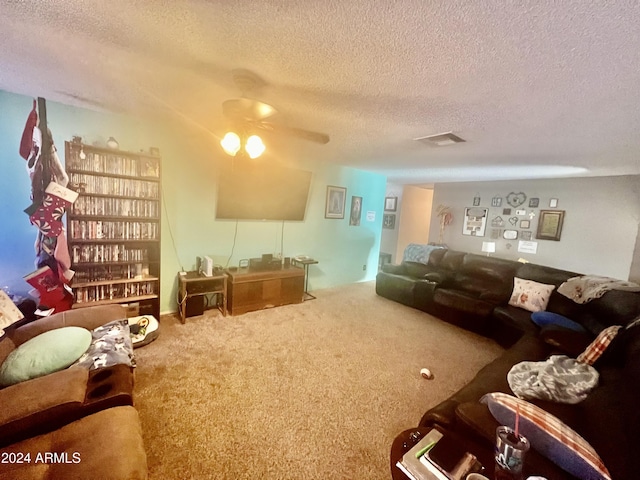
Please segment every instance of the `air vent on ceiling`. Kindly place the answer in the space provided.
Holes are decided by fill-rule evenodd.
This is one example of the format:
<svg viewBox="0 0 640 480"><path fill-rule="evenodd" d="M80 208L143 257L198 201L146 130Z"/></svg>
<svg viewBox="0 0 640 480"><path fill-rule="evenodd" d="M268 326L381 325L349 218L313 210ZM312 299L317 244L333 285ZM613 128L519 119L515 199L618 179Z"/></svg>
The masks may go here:
<svg viewBox="0 0 640 480"><path fill-rule="evenodd" d="M423 137L419 137L414 139L415 140L428 145L435 146L444 146L451 145L457 143L465 142L465 140L451 132L447 132Z"/></svg>

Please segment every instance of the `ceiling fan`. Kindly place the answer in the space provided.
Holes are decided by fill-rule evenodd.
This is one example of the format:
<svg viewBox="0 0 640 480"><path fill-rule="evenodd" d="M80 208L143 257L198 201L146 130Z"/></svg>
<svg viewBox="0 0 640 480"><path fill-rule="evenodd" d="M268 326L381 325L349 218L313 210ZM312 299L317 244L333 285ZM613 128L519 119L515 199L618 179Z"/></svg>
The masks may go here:
<svg viewBox="0 0 640 480"><path fill-rule="evenodd" d="M238 144L246 142L248 146L253 137L261 130L300 138L309 141L321 144L327 144L331 138L326 134L288 126L270 120L279 112L276 108L268 104L244 96L248 93L264 83L258 76L248 70L237 69L232 71L234 82L242 93L242 97L224 101L222 105L224 115L230 122L233 129L239 132L229 132L221 143L226 152L234 156L243 145ZM232 147L229 151L223 144L230 134L235 136L232 142ZM240 138L241 134L245 136L244 140ZM262 150L256 156L260 155L264 149L262 145ZM252 154L248 152L254 159Z"/></svg>

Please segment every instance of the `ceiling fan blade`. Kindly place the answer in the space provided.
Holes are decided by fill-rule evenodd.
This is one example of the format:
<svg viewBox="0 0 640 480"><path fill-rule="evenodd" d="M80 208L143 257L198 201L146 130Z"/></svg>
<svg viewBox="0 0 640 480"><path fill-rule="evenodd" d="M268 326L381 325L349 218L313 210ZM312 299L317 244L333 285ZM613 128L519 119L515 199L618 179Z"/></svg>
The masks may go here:
<svg viewBox="0 0 640 480"><path fill-rule="evenodd" d="M225 116L234 120L243 120L247 121L254 120L262 120L270 117L278 113L276 109L270 105L259 101L247 98L236 98L223 102L223 113Z"/></svg>
<svg viewBox="0 0 640 480"><path fill-rule="evenodd" d="M294 136L309 141L322 144L327 144L330 140L329 135L323 133L311 131L293 127L264 122L260 122L265 129L273 131L276 133L284 134Z"/></svg>

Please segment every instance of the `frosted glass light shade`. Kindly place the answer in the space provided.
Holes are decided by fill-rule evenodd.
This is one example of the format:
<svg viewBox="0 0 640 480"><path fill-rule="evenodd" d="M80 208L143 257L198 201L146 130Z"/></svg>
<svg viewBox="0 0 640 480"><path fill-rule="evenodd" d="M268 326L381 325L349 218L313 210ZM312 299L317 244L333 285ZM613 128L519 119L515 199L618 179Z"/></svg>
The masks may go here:
<svg viewBox="0 0 640 480"><path fill-rule="evenodd" d="M250 158L254 159L260 156L265 150L265 146L262 141L260 137L256 135L251 135L246 142L245 149Z"/></svg>
<svg viewBox="0 0 640 480"><path fill-rule="evenodd" d="M228 132L221 141L220 143L224 151L231 156L235 156L241 147L241 143L240 138L236 133L232 132Z"/></svg>

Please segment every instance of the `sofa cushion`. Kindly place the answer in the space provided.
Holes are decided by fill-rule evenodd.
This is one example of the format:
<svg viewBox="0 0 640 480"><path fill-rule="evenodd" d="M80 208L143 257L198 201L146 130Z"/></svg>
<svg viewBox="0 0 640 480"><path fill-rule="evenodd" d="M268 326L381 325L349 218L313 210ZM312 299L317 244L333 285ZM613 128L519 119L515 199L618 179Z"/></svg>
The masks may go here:
<svg viewBox="0 0 640 480"><path fill-rule="evenodd" d="M465 252L446 250L440 262L440 268L452 271L456 271L461 265L466 254Z"/></svg>
<svg viewBox="0 0 640 480"><path fill-rule="evenodd" d="M414 306L414 293L416 286L416 279L408 276L385 273L384 271L378 273L376 277L376 293L381 296L408 306Z"/></svg>
<svg viewBox="0 0 640 480"><path fill-rule="evenodd" d="M519 415L519 430L530 442L531 446L566 471L579 478L600 479L612 480L609 472L601 459L591 445L573 430L557 418L531 403L503 393L495 392L482 397L481 402L487 404L491 413L500 424L515 428L516 411Z"/></svg>
<svg viewBox="0 0 640 480"><path fill-rule="evenodd" d="M586 332L586 329L578 323L562 315L546 311L539 311L531 313L531 320L541 328L550 325L554 325L581 332Z"/></svg>
<svg viewBox="0 0 640 480"><path fill-rule="evenodd" d="M432 271L425 274L423 278L426 280L440 284L445 284L449 282L453 278L453 274L449 272L439 271Z"/></svg>
<svg viewBox="0 0 640 480"><path fill-rule="evenodd" d="M571 330L553 325L542 327L539 333L539 338L559 352L564 353L574 358L580 355L591 342L594 338L588 333Z"/></svg>
<svg viewBox="0 0 640 480"><path fill-rule="evenodd" d="M382 265L382 272L386 273L399 275L403 275L406 273L405 268L403 264L391 264L387 263Z"/></svg>
<svg viewBox="0 0 640 480"><path fill-rule="evenodd" d="M423 263L408 261L403 262L405 274L411 277L419 278L423 278L425 274L429 273L432 269Z"/></svg>
<svg viewBox="0 0 640 480"><path fill-rule="evenodd" d="M443 288L438 288L435 292L433 300L437 305L448 307L453 310L465 312L479 316L488 317L492 312L494 307L493 303L481 300L476 296L463 291Z"/></svg>
<svg viewBox="0 0 640 480"><path fill-rule="evenodd" d="M54 431L21 441L0 450L0 457L17 452L30 455L31 461L2 465L1 478L10 478L11 480L58 479L142 480L148 478L148 470L140 420L136 409L131 406L117 406L87 416ZM43 458L46 452L56 452L57 456L63 457L66 461L36 461L37 457Z"/></svg>
<svg viewBox="0 0 640 480"><path fill-rule="evenodd" d="M545 310L549 301L550 296L555 287L554 285L549 285L540 283L530 280L525 280L514 276L514 285L511 297L508 303L513 306L521 308L533 312Z"/></svg>
<svg viewBox="0 0 640 480"><path fill-rule="evenodd" d="M91 333L86 329L79 327L63 327L40 334L24 343L11 352L0 368L0 386L7 386L38 377L69 367L74 362L86 351L91 342Z"/></svg>

